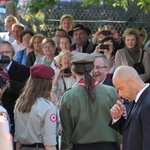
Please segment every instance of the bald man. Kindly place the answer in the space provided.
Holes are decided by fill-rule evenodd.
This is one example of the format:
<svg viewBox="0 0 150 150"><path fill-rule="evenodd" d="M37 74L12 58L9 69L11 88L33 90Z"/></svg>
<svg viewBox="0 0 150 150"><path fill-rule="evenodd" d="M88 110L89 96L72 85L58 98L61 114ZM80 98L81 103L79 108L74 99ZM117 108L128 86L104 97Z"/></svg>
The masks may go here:
<svg viewBox="0 0 150 150"><path fill-rule="evenodd" d="M150 150L150 140L149 142L150 136L150 88L149 84L145 84L141 79L136 71L133 67L127 66L121 66L116 69L116 70L113 77L113 83L116 88L118 91L119 96L125 98L129 101L133 103L130 108L128 112L127 119L124 118L123 115L125 109L124 108L123 102L122 102L118 100L116 104L112 107L110 111L113 119L113 123L110 126L116 130L123 134L123 150Z"/></svg>

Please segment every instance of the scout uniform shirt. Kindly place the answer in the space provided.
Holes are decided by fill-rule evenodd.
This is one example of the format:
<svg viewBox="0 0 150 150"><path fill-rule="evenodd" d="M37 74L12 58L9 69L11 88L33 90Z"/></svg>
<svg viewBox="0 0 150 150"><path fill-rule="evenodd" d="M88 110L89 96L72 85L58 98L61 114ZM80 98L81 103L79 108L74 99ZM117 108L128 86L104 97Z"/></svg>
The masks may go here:
<svg viewBox="0 0 150 150"><path fill-rule="evenodd" d="M111 142L117 142L119 138L120 141L121 139L121 135L118 139L118 135L117 132L110 127L109 128L109 123L111 119L110 110L112 106L116 103L117 97L116 98L117 93L115 89L113 87L100 84L94 89L96 96L95 100L93 100L89 99L88 95L84 87L78 85L67 91L63 94L61 103L60 112L60 116L62 124L62 144L61 142L62 147L60 148L72 148L74 143L75 144L88 144L92 143Z"/></svg>
<svg viewBox="0 0 150 150"><path fill-rule="evenodd" d="M56 116L57 110L55 106L48 100L43 98L44 97L39 97L41 98L38 98L32 107L30 112L29 113L25 113L19 112L17 108L14 109L15 127L15 136L14 140L16 141L20 141L21 144L25 144L28 145L38 143L42 143L46 146L56 145Z"/></svg>

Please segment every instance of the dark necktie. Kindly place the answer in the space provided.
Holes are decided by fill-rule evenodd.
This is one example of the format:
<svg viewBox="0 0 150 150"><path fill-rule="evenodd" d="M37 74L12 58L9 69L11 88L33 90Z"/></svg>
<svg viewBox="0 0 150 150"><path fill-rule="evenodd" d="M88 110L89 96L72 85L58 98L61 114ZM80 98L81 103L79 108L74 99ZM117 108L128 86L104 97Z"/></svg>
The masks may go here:
<svg viewBox="0 0 150 150"><path fill-rule="evenodd" d="M135 99L132 103L130 108L129 109L127 118L129 118L129 117L134 111L136 105L135 101Z"/></svg>

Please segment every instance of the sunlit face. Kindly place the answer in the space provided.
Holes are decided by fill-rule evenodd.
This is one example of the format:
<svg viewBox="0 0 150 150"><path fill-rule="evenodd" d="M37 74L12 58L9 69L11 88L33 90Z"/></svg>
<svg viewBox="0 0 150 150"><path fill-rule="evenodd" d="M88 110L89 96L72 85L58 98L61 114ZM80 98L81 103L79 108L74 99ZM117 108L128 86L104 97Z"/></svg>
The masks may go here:
<svg viewBox="0 0 150 150"><path fill-rule="evenodd" d="M60 39L60 43L59 46L61 50L70 50L71 48L71 43L70 43L68 38L66 37L64 37Z"/></svg>
<svg viewBox="0 0 150 150"><path fill-rule="evenodd" d="M17 41L20 40L20 35L23 30L23 28L19 26L13 26L12 29L12 33L16 41L17 39Z"/></svg>
<svg viewBox="0 0 150 150"><path fill-rule="evenodd" d="M70 55L68 54L64 54L61 58L61 62L60 63L62 67L63 68L67 68L71 66L70 59Z"/></svg>
<svg viewBox="0 0 150 150"><path fill-rule="evenodd" d="M27 48L28 48L30 44L30 40L32 36L28 33L26 34L22 37L22 44Z"/></svg>
<svg viewBox="0 0 150 150"><path fill-rule="evenodd" d="M42 51L42 47L41 42L42 44L42 39L38 37L35 37L33 41L33 49L37 51Z"/></svg>
<svg viewBox="0 0 150 150"><path fill-rule="evenodd" d="M80 29L73 32L73 38L77 46L81 46L85 45L88 39L88 36L85 30Z"/></svg>
<svg viewBox="0 0 150 150"><path fill-rule="evenodd" d="M102 57L96 57L94 63L94 67L92 71L93 76L96 81L100 83L104 80L105 80L106 76L108 72L108 68L106 66Z"/></svg>
<svg viewBox="0 0 150 150"><path fill-rule="evenodd" d="M70 19L71 18L65 18L62 22L62 29L63 29L67 32L71 31L73 27L73 25Z"/></svg>
<svg viewBox="0 0 150 150"><path fill-rule="evenodd" d="M137 94L135 90L135 89L130 82L126 81L122 81L118 78L117 78L113 80L114 85L118 91L119 97L122 97L126 99L131 102L135 99Z"/></svg>
<svg viewBox="0 0 150 150"><path fill-rule="evenodd" d="M125 38L125 44L127 48L134 48L136 46L137 42L135 35L126 35Z"/></svg>
<svg viewBox="0 0 150 150"><path fill-rule="evenodd" d="M11 28L14 23L16 23L16 21L13 17L9 17L6 21L5 25L4 25L7 30L10 31L11 31Z"/></svg>
<svg viewBox="0 0 150 150"><path fill-rule="evenodd" d="M61 37L65 35L65 32L63 31L56 31L54 39L56 44L58 45Z"/></svg>
<svg viewBox="0 0 150 150"><path fill-rule="evenodd" d="M2 45L0 47L0 54L4 55L9 57L11 61L13 59L14 51L12 50L10 45L6 44Z"/></svg>
<svg viewBox="0 0 150 150"><path fill-rule="evenodd" d="M56 48L49 42L48 42L44 44L43 47L43 51L44 55L51 56L49 55L53 56L54 56L54 55Z"/></svg>

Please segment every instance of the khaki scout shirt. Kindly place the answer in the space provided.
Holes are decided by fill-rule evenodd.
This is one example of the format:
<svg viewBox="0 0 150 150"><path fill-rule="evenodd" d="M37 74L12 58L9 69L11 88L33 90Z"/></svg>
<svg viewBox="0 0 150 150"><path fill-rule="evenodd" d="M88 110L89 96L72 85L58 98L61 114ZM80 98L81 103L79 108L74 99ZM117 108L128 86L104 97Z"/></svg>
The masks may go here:
<svg viewBox="0 0 150 150"><path fill-rule="evenodd" d="M34 105L32 107L30 112L29 113L25 113L19 112L17 108L14 109L15 127L15 141L19 141L23 144L27 144L42 143L46 146L56 145L56 116L57 110L55 106L48 100L45 99L41 97L42 98L38 98Z"/></svg>

